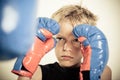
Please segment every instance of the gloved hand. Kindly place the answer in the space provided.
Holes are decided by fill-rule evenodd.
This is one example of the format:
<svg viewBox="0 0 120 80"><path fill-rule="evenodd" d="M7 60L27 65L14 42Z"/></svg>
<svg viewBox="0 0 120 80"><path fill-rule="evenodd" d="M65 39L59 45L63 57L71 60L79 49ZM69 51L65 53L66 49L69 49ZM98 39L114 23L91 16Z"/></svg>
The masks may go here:
<svg viewBox="0 0 120 80"><path fill-rule="evenodd" d="M38 19L37 30L35 40L33 45L31 49L29 50L25 56L22 56L18 57L17 61L16 62L12 71L14 73L18 75L23 76L30 77L30 79L37 68L38 65L41 59L45 54L46 53L54 47L56 43L55 39L54 39L51 37L59 32L59 26L57 22L51 19L47 18L40 18Z"/></svg>
<svg viewBox="0 0 120 80"><path fill-rule="evenodd" d="M80 79L86 80L85 77L84 72L90 72L87 75L91 78L87 78L87 80L89 79L92 80L99 80L102 72L103 72L104 69L107 63L108 59L108 45L107 40L105 36L97 27L88 25L86 24L83 24L79 25L75 27L74 27L73 31L73 35L81 42L81 48L80 48L83 55L83 64L82 62L80 70L83 75L81 76L84 77Z"/></svg>

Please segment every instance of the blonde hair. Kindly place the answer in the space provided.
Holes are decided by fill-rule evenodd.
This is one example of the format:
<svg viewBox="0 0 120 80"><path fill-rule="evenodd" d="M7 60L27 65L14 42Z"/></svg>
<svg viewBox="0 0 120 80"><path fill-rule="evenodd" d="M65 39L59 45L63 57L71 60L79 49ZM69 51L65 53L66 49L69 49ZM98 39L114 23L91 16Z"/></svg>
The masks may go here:
<svg viewBox="0 0 120 80"><path fill-rule="evenodd" d="M58 22L59 22L65 19L69 20L73 25L77 23L83 24L96 25L97 17L97 16L93 14L93 13L86 9L78 5L67 5L69 6L65 6L61 8L52 15L52 18L56 20Z"/></svg>

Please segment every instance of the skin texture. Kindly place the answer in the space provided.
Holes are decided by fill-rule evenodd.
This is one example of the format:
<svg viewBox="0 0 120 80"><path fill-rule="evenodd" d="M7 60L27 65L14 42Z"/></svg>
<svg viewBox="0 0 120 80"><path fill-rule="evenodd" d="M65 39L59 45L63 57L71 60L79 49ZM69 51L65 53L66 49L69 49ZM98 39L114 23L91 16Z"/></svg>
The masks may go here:
<svg viewBox="0 0 120 80"><path fill-rule="evenodd" d="M72 33L73 27L70 23L69 21L62 21L64 22L60 22L60 32L54 37L58 38L58 43L56 44L55 53L60 65L60 66L65 67L76 67L80 66L81 61L82 57L82 54L80 50L80 47L77 47L73 46L72 41L75 40L77 42L75 38ZM20 76L19 75L18 80L42 80L42 74L41 69L38 65L38 67L32 78L32 79L25 77ZM101 77L101 80L111 80L112 73L110 68L107 66L106 66Z"/></svg>

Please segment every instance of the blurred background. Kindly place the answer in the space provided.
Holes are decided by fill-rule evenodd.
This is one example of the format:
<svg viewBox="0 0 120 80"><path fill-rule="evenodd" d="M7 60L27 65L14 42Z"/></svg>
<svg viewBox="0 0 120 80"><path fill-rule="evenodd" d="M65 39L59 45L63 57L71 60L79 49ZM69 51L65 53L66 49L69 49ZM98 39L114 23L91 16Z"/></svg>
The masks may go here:
<svg viewBox="0 0 120 80"><path fill-rule="evenodd" d="M32 41L33 43L33 39L35 32L35 21L37 17L51 17L52 13L53 13L61 7L68 4L78 4L83 6L87 8L97 15L99 19L98 20L97 27L98 27L103 31L106 36L108 40L109 48L109 60L107 65L109 65L112 71L112 80L120 80L120 75L119 77L120 71L120 64L119 66L120 57L119 50L120 50L119 46L120 42L120 37L119 33L120 27L120 8L120 0L0 0L0 80L16 80L17 78L17 76L15 74L11 73L11 71L16 60L16 56L20 56L18 55L23 54L30 48ZM41 64L53 63L53 62L57 61L55 56L54 53L54 49L44 56L40 63ZM2 54L5 53L7 54Z"/></svg>

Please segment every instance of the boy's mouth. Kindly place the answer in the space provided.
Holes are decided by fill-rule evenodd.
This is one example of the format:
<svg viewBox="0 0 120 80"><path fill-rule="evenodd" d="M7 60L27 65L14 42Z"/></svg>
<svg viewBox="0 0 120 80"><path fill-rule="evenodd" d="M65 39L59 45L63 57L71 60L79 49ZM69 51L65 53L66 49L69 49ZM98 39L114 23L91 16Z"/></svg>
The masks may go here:
<svg viewBox="0 0 120 80"><path fill-rule="evenodd" d="M73 59L73 57L64 55L62 56L61 56L63 60L68 60Z"/></svg>

